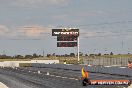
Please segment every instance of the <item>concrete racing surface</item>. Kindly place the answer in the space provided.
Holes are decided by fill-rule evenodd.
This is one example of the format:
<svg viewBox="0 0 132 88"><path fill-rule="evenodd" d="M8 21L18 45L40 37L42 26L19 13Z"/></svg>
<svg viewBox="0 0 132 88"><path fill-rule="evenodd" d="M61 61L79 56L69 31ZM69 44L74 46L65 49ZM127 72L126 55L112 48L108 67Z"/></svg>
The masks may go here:
<svg viewBox="0 0 132 88"><path fill-rule="evenodd" d="M47 68L40 68L30 67L28 68L0 68L0 81L6 85L10 88L127 88L127 86L125 85L91 85L85 86L87 87L82 86L81 82L83 82L80 79L81 75L80 71L76 71L63 69ZM132 80L132 77L122 76L113 75L107 74L93 73L89 73L90 79L127 79Z"/></svg>

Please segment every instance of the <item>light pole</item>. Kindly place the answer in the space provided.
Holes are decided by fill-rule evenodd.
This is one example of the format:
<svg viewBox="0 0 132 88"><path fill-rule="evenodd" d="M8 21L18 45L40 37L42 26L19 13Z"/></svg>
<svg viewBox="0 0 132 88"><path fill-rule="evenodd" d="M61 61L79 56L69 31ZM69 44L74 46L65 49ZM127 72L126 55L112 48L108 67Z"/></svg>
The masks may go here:
<svg viewBox="0 0 132 88"><path fill-rule="evenodd" d="M43 58L44 56L44 48L43 50Z"/></svg>

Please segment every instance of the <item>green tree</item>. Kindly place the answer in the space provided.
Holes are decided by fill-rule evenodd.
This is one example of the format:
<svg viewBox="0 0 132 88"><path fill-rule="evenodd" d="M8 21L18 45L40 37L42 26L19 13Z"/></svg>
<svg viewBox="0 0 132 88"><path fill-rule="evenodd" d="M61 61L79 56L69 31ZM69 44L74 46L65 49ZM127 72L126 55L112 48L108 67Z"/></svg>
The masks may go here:
<svg viewBox="0 0 132 88"><path fill-rule="evenodd" d="M33 58L37 58L38 56L35 52L33 55Z"/></svg>
<svg viewBox="0 0 132 88"><path fill-rule="evenodd" d="M113 52L111 52L110 55L113 55Z"/></svg>
<svg viewBox="0 0 132 88"><path fill-rule="evenodd" d="M70 53L70 57L75 57L75 54L74 53Z"/></svg>

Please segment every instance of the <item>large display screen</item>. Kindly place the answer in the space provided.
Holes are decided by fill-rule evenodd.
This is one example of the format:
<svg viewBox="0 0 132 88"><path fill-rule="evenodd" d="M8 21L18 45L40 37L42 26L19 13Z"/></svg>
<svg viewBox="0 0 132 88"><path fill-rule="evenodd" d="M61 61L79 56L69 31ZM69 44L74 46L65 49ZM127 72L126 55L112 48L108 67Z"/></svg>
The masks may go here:
<svg viewBox="0 0 132 88"><path fill-rule="evenodd" d="M56 36L65 35L75 35L79 36L79 29L52 29L52 36Z"/></svg>
<svg viewBox="0 0 132 88"><path fill-rule="evenodd" d="M57 42L57 47L76 47L77 46L77 42L79 35L79 29L52 29L52 36L57 36L57 41L61 41L62 42Z"/></svg>
<svg viewBox="0 0 132 88"><path fill-rule="evenodd" d="M77 47L77 42L57 42L57 47Z"/></svg>
<svg viewBox="0 0 132 88"><path fill-rule="evenodd" d="M57 41L77 41L78 36L76 35L66 36L68 35L59 35L61 36L57 36Z"/></svg>

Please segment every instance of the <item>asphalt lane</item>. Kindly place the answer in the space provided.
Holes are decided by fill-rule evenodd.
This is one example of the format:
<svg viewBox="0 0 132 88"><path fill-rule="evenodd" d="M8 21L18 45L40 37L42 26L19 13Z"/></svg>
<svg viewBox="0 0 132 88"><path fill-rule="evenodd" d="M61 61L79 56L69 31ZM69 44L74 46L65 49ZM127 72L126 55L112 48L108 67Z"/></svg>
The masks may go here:
<svg viewBox="0 0 132 88"><path fill-rule="evenodd" d="M28 70L18 69L6 68L4 69L0 69L0 81L1 81L5 84L10 88L79 88L81 87L81 83L80 85L77 81L71 79L71 80L54 76L54 77L48 75L35 73L33 72L29 72Z"/></svg>
<svg viewBox="0 0 132 88"><path fill-rule="evenodd" d="M56 75L65 76L70 78L71 77L78 79L81 77L81 70L79 71L68 70L62 69L46 68L39 68L31 67L29 68L25 68L23 69L27 69L31 71L37 71L35 72L39 71L45 74L48 72L52 75ZM92 79L125 79L132 80L132 77L128 76L130 77L126 76L114 75L107 74L97 73L90 73L89 71L89 78Z"/></svg>
<svg viewBox="0 0 132 88"><path fill-rule="evenodd" d="M9 88L124 88L124 86L112 86L108 85L102 86L103 85L97 86L99 85L92 86L94 85L89 85L85 87L84 87L81 85L81 81L80 79L81 75L80 71L75 71L62 69L44 68L37 68L32 67L28 68L4 68L0 69L0 81L7 85ZM131 81L132 77L119 76L115 75L104 74L94 73L89 73L90 79L130 79Z"/></svg>

